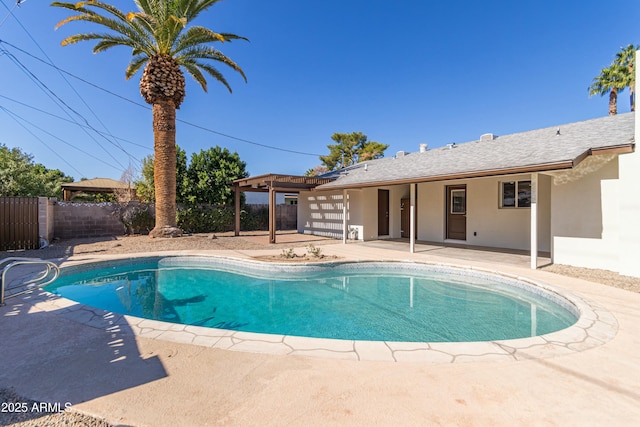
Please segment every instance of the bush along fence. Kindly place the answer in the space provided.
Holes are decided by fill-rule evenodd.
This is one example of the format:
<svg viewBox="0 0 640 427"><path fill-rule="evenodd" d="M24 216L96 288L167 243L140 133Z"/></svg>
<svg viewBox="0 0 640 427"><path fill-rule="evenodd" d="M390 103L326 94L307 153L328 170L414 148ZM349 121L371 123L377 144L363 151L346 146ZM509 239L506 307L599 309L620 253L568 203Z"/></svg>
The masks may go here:
<svg viewBox="0 0 640 427"><path fill-rule="evenodd" d="M147 234L155 226L154 205L136 202L122 203L79 203L57 202L53 211L54 221L54 236L62 239L130 234ZM217 205L197 205L193 206L179 206L177 214L178 226L186 233L209 233L233 231L235 222L233 206ZM268 230L268 205L245 205L241 210L241 231ZM297 229L297 205L276 205L277 229Z"/></svg>

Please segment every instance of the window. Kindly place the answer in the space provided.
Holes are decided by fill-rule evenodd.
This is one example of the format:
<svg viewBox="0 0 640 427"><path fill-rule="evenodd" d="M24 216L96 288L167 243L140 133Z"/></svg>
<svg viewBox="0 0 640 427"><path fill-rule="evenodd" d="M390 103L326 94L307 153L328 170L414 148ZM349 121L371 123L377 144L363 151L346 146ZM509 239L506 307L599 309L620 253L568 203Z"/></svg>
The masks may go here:
<svg viewBox="0 0 640 427"><path fill-rule="evenodd" d="M466 189L451 189L451 201L450 205L451 209L451 214L466 214Z"/></svg>
<svg viewBox="0 0 640 427"><path fill-rule="evenodd" d="M501 208L523 208L531 206L531 181L510 181L501 183Z"/></svg>

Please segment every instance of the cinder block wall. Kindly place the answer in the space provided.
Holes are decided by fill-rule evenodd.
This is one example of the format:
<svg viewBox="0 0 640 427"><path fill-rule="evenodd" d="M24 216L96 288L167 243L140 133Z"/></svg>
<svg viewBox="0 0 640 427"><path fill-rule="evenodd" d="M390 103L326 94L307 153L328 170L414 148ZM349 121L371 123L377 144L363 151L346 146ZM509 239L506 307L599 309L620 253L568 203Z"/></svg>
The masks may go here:
<svg viewBox="0 0 640 427"><path fill-rule="evenodd" d="M91 237L123 235L125 232L125 227L116 215L113 214L114 208L111 204L106 203L94 204L89 204L67 203L59 202L54 207L54 236L63 239Z"/></svg>

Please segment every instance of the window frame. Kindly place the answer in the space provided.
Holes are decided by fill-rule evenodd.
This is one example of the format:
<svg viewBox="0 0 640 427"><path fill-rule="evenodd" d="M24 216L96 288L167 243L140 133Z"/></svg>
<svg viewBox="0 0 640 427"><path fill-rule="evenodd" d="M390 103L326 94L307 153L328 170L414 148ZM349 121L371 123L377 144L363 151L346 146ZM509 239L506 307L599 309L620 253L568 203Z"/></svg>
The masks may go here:
<svg viewBox="0 0 640 427"><path fill-rule="evenodd" d="M499 209L530 209L531 205L531 179L521 179L523 180L501 181L499 183ZM513 205L505 205L505 184L513 185L513 198L514 200ZM523 206L519 196L520 196L521 191L520 187L522 183L522 185L528 184L528 193L529 191L528 203L525 203Z"/></svg>

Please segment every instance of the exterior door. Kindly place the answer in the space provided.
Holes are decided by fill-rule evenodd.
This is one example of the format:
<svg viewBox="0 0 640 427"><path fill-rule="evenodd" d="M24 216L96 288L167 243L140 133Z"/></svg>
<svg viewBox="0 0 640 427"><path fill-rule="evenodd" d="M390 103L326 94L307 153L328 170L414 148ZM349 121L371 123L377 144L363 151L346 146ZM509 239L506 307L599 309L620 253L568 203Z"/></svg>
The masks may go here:
<svg viewBox="0 0 640 427"><path fill-rule="evenodd" d="M389 235L389 190L378 189L378 236L385 236Z"/></svg>
<svg viewBox="0 0 640 427"><path fill-rule="evenodd" d="M447 188L447 217L446 237L447 239L458 240L466 240L466 186L452 186Z"/></svg>

